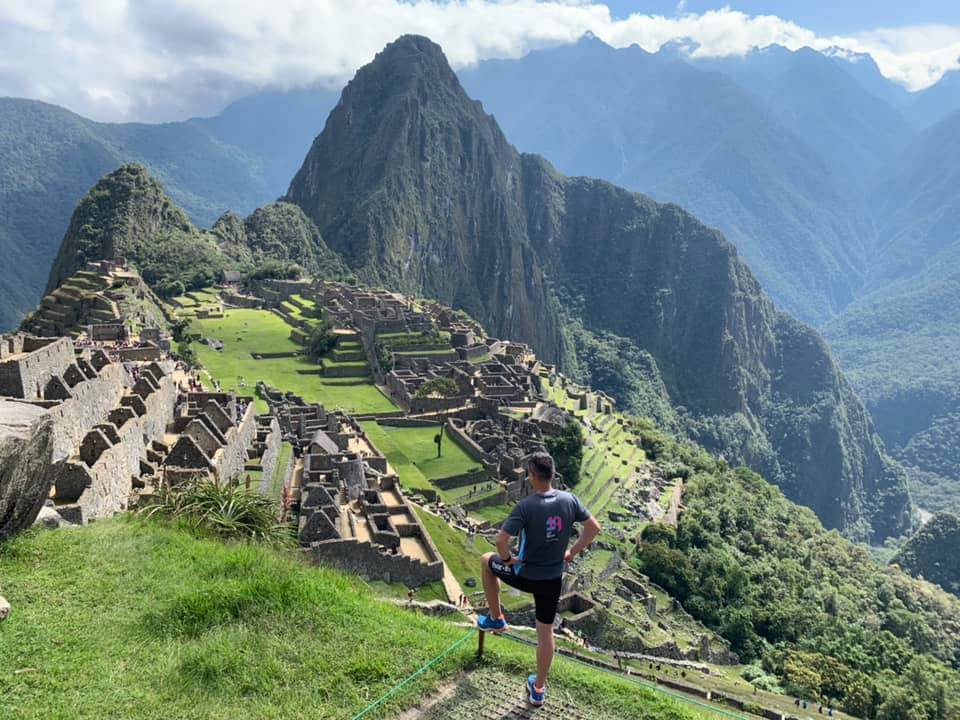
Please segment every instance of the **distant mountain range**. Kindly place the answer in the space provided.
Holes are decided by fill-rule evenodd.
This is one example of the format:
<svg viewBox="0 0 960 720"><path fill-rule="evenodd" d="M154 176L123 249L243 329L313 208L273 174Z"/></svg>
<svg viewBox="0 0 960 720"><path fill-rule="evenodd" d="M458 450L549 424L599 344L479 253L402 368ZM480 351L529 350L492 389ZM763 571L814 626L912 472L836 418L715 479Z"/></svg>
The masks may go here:
<svg viewBox="0 0 960 720"><path fill-rule="evenodd" d="M565 173L598 175L687 208L728 235L779 306L825 329L853 383L865 399L890 450L910 467L923 507L960 510L960 361L960 313L960 177L960 73L949 73L931 89L912 94L883 77L869 56L846 57L804 49L793 52L777 46L727 58L691 58L685 49L669 44L653 55L635 47L616 50L588 36L576 44L535 52L517 60L488 61L461 73L465 88L491 111L518 148L550 156Z"/></svg>
<svg viewBox="0 0 960 720"><path fill-rule="evenodd" d="M518 60L488 61L458 74L468 93L493 113L509 140L521 150L542 153L566 174L602 177L665 202L675 202L726 234L778 306L824 329L857 391L865 398L890 451L910 466L924 507L960 510L960 432L960 408L954 364L960 331L955 321L958 296L956 221L960 199L956 181L960 73L948 73L938 85L914 94L884 78L868 55L851 57L771 46L736 58L691 59L683 48L669 44L655 54L632 47L617 50L587 36L577 43L534 52ZM236 102L217 117L160 125L93 123L60 108L26 100L0 99L0 249L10 261L0 268L0 327L13 327L41 295L52 259L77 201L99 177L126 161L143 163L198 226L208 227L228 209L244 214L281 195L340 94L322 87L292 92L267 92ZM618 348L629 362L609 380L624 383L635 397L649 387L650 359L629 346ZM662 392L652 392L643 404L654 414L667 415ZM603 343L580 347L581 353L612 353Z"/></svg>

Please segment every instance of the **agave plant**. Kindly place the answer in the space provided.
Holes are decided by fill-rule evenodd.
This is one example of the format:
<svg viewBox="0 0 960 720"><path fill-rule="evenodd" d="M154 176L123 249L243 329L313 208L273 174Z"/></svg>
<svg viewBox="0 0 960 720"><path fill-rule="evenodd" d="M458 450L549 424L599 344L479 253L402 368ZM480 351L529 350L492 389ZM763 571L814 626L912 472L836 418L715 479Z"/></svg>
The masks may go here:
<svg viewBox="0 0 960 720"><path fill-rule="evenodd" d="M272 500L235 482L218 483L211 479L199 477L172 485L164 485L151 501L140 511L147 516L163 516L182 520L197 528L212 532L224 538L235 539L245 539L276 544L288 543L291 538L290 527L278 522L279 508Z"/></svg>

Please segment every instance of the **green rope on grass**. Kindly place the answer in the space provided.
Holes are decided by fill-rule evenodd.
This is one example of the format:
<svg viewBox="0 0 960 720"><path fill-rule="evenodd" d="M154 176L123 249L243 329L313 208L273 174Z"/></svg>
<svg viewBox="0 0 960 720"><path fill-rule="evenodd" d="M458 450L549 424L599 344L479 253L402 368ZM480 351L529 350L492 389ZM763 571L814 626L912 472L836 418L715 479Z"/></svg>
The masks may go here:
<svg viewBox="0 0 960 720"><path fill-rule="evenodd" d="M358 713L353 716L351 720L359 720L383 704L414 679L428 670L438 663L471 638L476 630L474 627L440 654L421 667L375 701Z"/></svg>
<svg viewBox="0 0 960 720"><path fill-rule="evenodd" d="M617 672L602 666L587 662L576 655L557 653L559 657L578 663L593 670L597 670L634 683L669 696L682 702L703 708L713 713L740 720L746 720L745 716L702 702L678 692L671 691L656 684L638 677ZM536 647L536 643L520 636L509 633L500 633L500 636L528 646Z"/></svg>

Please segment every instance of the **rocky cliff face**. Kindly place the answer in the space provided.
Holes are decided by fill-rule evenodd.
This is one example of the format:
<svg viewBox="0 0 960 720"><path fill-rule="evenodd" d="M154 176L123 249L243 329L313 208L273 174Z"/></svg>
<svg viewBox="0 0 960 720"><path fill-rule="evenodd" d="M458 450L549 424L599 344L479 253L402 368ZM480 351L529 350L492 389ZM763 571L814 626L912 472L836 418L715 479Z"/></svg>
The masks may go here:
<svg viewBox="0 0 960 720"><path fill-rule="evenodd" d="M291 185L287 198L314 220L327 241L362 279L431 297L467 310L495 333L531 342L542 357L572 368L579 364L571 332L612 333L652 356L670 399L690 434L734 461L745 461L784 488L791 498L814 508L825 522L863 540L901 533L910 523L905 475L885 456L866 412L837 369L824 343L813 330L777 312L729 242L677 206L660 204L602 181L561 176L542 158L517 153L479 104L467 98L437 45L422 37L406 36L389 45L351 81Z"/></svg>
<svg viewBox="0 0 960 720"><path fill-rule="evenodd" d="M405 37L389 46L349 84L291 184L287 198L314 220L330 247L339 253L362 280L432 297L464 309L501 336L531 340L546 359L555 360L565 352L555 314L544 310L552 305L542 269L526 231L522 161L492 118L466 96L438 46L425 38Z"/></svg>

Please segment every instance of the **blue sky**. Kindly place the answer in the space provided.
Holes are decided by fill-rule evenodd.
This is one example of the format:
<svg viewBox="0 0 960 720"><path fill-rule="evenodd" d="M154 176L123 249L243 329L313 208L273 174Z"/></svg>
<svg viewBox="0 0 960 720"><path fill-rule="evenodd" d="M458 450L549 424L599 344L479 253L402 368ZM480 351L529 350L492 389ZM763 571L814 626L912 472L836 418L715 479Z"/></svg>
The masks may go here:
<svg viewBox="0 0 960 720"><path fill-rule="evenodd" d="M726 3L707 0L686 0L686 11L700 13L726 6L752 15L771 14L797 23L822 34L855 33L879 28L926 24L960 24L960 2L952 0L732 0ZM676 12L677 0L611 0L606 3L616 17L621 18L636 12L671 15Z"/></svg>

